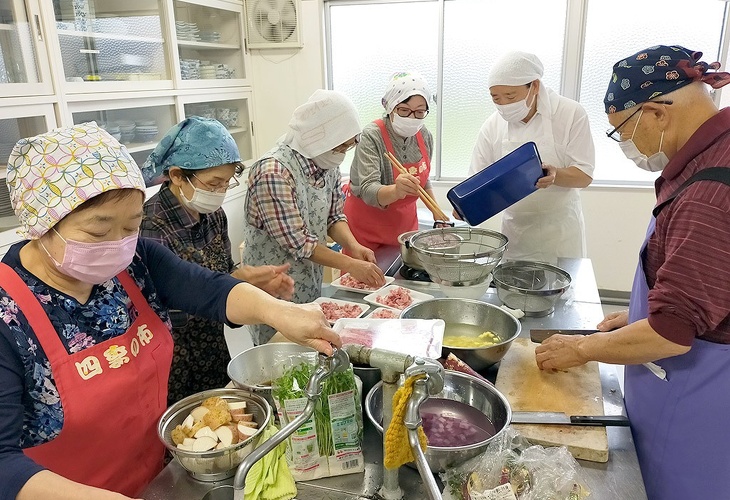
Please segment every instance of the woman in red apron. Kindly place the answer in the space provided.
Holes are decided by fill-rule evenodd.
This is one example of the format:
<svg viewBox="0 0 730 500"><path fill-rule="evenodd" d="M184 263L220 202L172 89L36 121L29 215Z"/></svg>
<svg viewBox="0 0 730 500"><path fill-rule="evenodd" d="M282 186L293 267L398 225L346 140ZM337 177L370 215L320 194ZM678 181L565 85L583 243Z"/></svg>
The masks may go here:
<svg viewBox="0 0 730 500"><path fill-rule="evenodd" d="M143 176L126 149L93 122L19 141L9 159L7 180L13 205L26 240L11 246L0 264L0 422L0 498L19 499L55 498L109 500L138 496L163 467L164 447L157 437L156 424L167 405L167 386L173 347L169 326L168 306L232 325L265 322L295 340L327 352L338 340L318 308L283 302L224 273L216 273L182 260L157 243L138 238L145 190Z"/></svg>
<svg viewBox="0 0 730 500"><path fill-rule="evenodd" d="M397 73L392 78L382 101L386 114L384 118L375 121L364 128L350 171L350 182L345 188L345 212L351 231L359 243L373 250L383 245L396 245L399 234L418 229L417 206L419 185L433 197L429 181L430 160L433 150L433 139L430 133L423 125L428 109L430 94L422 78L414 73ZM401 174L392 166L385 155L386 151L394 155L408 171L408 175Z"/></svg>

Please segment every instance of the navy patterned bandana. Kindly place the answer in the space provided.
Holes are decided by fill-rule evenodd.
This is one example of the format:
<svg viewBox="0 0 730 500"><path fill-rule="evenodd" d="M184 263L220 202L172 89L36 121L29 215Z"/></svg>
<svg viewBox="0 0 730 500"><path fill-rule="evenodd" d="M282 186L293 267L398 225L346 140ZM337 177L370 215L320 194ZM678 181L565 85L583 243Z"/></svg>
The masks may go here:
<svg viewBox="0 0 730 500"><path fill-rule="evenodd" d="M622 111L676 90L695 81L701 81L710 85L715 89L730 83L730 73L716 71L720 66L720 62L707 63L699 61L703 52L696 52L677 45L670 46L658 45L641 51L616 63L613 68L613 72L604 101L606 113L610 114ZM710 69L715 71L707 73Z"/></svg>
<svg viewBox="0 0 730 500"><path fill-rule="evenodd" d="M217 120L195 116L191 116L171 128L161 140L149 156L142 168L143 173L148 183L154 183L167 173L170 167L175 166L188 170L201 170L228 164L235 164L241 162L239 150L233 138L225 127Z"/></svg>

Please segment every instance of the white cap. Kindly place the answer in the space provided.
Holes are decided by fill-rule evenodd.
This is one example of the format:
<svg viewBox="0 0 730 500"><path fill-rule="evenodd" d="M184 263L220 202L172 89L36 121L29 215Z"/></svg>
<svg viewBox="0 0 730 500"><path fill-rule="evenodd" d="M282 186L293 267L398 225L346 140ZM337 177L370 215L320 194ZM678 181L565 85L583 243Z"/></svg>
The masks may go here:
<svg viewBox="0 0 730 500"><path fill-rule="evenodd" d="M504 55L495 62L490 71L488 79L488 85L490 88L497 85L514 86L524 85L540 79L543 75L544 69L543 65L536 55L524 52L514 51Z"/></svg>
<svg viewBox="0 0 730 500"><path fill-rule="evenodd" d="M361 131L357 110L351 100L341 93L336 91L319 89L303 104L296 108L289 123L289 130L282 143L287 144L307 158L313 158L338 146L358 135Z"/></svg>

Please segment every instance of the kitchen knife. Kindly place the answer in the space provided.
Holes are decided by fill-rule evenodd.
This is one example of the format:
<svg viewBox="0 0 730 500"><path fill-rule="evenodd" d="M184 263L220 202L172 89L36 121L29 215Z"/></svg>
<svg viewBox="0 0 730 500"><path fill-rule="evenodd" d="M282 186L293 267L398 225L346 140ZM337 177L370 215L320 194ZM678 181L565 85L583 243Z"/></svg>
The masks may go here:
<svg viewBox="0 0 730 500"><path fill-rule="evenodd" d="M530 329L530 338L532 342L541 343L548 338L555 334L566 335L589 335L597 332L597 329Z"/></svg>
<svg viewBox="0 0 730 500"><path fill-rule="evenodd" d="M561 412L520 411L513 411L511 424L555 424L579 426L629 426L629 422L628 417L620 415L601 415L593 416L575 415L569 416Z"/></svg>

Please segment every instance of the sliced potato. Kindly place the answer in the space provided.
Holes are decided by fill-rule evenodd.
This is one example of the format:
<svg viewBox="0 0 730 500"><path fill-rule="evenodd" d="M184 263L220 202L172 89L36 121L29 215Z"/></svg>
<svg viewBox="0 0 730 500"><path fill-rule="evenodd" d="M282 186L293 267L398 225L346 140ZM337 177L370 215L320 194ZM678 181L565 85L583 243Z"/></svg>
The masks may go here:
<svg viewBox="0 0 730 500"><path fill-rule="evenodd" d="M211 409L222 404L226 404L224 403L226 402L219 397L210 397L203 401L202 406L206 408Z"/></svg>
<svg viewBox="0 0 730 500"><path fill-rule="evenodd" d="M249 427L256 428L258 427L258 423L251 421L241 421L237 423L238 426L242 426L241 425Z"/></svg>
<svg viewBox="0 0 730 500"><path fill-rule="evenodd" d="M211 450L215 448L217 444L217 438L215 439L208 436L202 436L204 437L197 438L192 448L194 452L203 452Z"/></svg>
<svg viewBox="0 0 730 500"><path fill-rule="evenodd" d="M217 443L218 439L217 435L210 427L206 426L205 426L201 428L194 434L194 438L198 439L206 436L214 439Z"/></svg>
<svg viewBox="0 0 730 500"><path fill-rule="evenodd" d="M203 406L199 406L192 410L190 414L193 418L195 422L200 422L203 418L210 410L208 407Z"/></svg>
<svg viewBox="0 0 730 500"><path fill-rule="evenodd" d="M229 402L228 405L230 411L233 412L233 410L241 410L246 409L246 405L248 404L244 401L239 401L241 402Z"/></svg>
<svg viewBox="0 0 730 500"><path fill-rule="evenodd" d="M172 430L171 434L171 438L174 444L179 445L185 442L186 436L184 428L182 425L178 425Z"/></svg>
<svg viewBox="0 0 730 500"><path fill-rule="evenodd" d="M242 441L249 438L255 434L258 430L252 427L243 425L243 423L238 423L237 428L239 435L239 440Z"/></svg>
<svg viewBox="0 0 730 500"><path fill-rule="evenodd" d="M184 427L191 428L193 427L195 423L195 419L192 414L189 414L183 422L182 425Z"/></svg>

